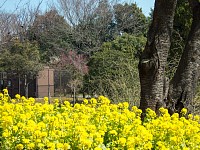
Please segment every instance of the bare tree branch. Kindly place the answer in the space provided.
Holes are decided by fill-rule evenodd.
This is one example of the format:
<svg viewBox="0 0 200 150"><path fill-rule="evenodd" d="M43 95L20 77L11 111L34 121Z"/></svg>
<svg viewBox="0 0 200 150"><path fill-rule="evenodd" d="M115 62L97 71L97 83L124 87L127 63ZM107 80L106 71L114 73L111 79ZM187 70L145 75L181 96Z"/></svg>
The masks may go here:
<svg viewBox="0 0 200 150"><path fill-rule="evenodd" d="M5 0L0 6L1 9L7 1L8 0Z"/></svg>

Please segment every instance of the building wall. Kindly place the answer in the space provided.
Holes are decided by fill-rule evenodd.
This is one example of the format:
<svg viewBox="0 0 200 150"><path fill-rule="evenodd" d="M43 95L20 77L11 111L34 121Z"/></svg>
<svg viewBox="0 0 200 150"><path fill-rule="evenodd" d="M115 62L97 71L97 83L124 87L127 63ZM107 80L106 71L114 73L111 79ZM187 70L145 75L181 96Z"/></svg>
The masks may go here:
<svg viewBox="0 0 200 150"><path fill-rule="evenodd" d="M54 69L50 69L49 67L44 67L44 70L40 71L37 78L36 82L37 88L37 95L38 93L37 97L42 98L46 96L53 97L54 95Z"/></svg>

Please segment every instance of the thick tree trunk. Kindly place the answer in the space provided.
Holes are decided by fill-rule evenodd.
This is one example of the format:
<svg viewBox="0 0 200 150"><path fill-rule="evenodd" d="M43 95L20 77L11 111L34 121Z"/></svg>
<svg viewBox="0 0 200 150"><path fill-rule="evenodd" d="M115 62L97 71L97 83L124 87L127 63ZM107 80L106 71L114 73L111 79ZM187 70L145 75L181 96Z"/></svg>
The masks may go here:
<svg viewBox="0 0 200 150"><path fill-rule="evenodd" d="M180 112L183 107L186 107L191 112L193 106L192 101L194 98L198 80L200 75L200 23L200 4L199 0L189 0L190 5L193 13L193 20L191 28L186 45L183 52L179 65L175 74L170 84L170 88L168 97L168 101L167 106L169 109L171 113L176 112Z"/></svg>
<svg viewBox="0 0 200 150"><path fill-rule="evenodd" d="M164 82L165 78L164 76L165 72L165 68L167 61L168 52L170 48L170 43L171 45L170 39L172 31L173 25L173 21L175 10L177 0L156 0L155 5L153 17L153 21L149 29L147 41L146 46L144 50L140 59L139 66L138 65L139 70L141 89L141 94L140 107L144 112L146 108L151 108L151 109L156 111L159 107L163 105L162 99L163 100L164 99L163 94L164 96Z"/></svg>

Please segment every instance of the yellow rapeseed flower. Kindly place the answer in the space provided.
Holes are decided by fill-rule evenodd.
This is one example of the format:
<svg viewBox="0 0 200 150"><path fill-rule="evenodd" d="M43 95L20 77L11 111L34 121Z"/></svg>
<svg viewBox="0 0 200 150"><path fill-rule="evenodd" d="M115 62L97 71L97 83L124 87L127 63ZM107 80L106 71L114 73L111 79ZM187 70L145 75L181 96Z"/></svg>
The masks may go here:
<svg viewBox="0 0 200 150"><path fill-rule="evenodd" d="M18 93L17 95L16 93L15 98L19 100L21 97Z"/></svg>
<svg viewBox="0 0 200 150"><path fill-rule="evenodd" d="M88 104L88 100L86 99L84 99L83 102L86 106Z"/></svg>
<svg viewBox="0 0 200 150"><path fill-rule="evenodd" d="M199 116L190 114L186 117L182 114L187 114L187 111L183 109L180 116L176 113L170 116L167 110L163 108L160 108L161 115L157 116L153 110L147 108L147 119L143 122L140 118L142 111L135 106L133 106L131 110L127 109L130 105L128 103L124 102L117 104L110 104L108 97L100 96L98 99L98 104L96 99L91 99L89 104L76 104L73 108L67 100L62 106L57 108L55 104L48 104L48 100L45 104L39 103L35 103L33 99L29 98L28 101L24 96L19 98L24 100L17 103L10 103L8 100L8 96L2 95L0 106L0 125L2 133L1 144L0 149L27 149L31 150L36 149L61 149L65 150L72 149L105 149L109 150L126 149L130 150L139 149L154 149L159 150L182 149L199 149L200 145L200 134Z"/></svg>
<svg viewBox="0 0 200 150"><path fill-rule="evenodd" d="M94 150L101 150L103 149L99 147L95 147Z"/></svg>
<svg viewBox="0 0 200 150"><path fill-rule="evenodd" d="M70 149L70 145L68 143L64 143L63 145L63 149L66 150Z"/></svg>
<svg viewBox="0 0 200 150"><path fill-rule="evenodd" d="M184 107L181 111L182 116L183 115L186 115L187 113L187 109L185 108Z"/></svg>
<svg viewBox="0 0 200 150"><path fill-rule="evenodd" d="M30 140L25 138L23 140L22 138L22 142L25 144L27 144L31 141Z"/></svg>
<svg viewBox="0 0 200 150"><path fill-rule="evenodd" d="M116 130L112 130L108 132L112 135L117 135L117 134Z"/></svg>
<svg viewBox="0 0 200 150"><path fill-rule="evenodd" d="M17 144L15 148L18 150L23 150L24 146L21 144Z"/></svg>
<svg viewBox="0 0 200 150"><path fill-rule="evenodd" d="M119 138L118 142L120 146L124 147L126 144L126 139L124 138Z"/></svg>
<svg viewBox="0 0 200 150"><path fill-rule="evenodd" d="M145 150L151 150L152 148L152 144L153 143L149 142L145 144L144 147Z"/></svg>
<svg viewBox="0 0 200 150"><path fill-rule="evenodd" d="M97 100L95 98L91 98L90 100L91 104L97 104Z"/></svg>
<svg viewBox="0 0 200 150"><path fill-rule="evenodd" d="M46 104L48 103L48 97L44 97L43 99Z"/></svg>
<svg viewBox="0 0 200 150"><path fill-rule="evenodd" d="M29 143L27 146L28 149L30 150L34 149L35 145L34 143Z"/></svg>

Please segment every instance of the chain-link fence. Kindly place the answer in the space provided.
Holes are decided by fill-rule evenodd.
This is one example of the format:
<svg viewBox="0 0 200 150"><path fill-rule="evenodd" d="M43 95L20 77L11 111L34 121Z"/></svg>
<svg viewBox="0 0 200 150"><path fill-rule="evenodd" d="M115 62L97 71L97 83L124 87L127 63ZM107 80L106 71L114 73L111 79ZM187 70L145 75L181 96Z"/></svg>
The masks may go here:
<svg viewBox="0 0 200 150"><path fill-rule="evenodd" d="M9 74L4 72L0 72L0 78L1 90L5 89L3 88L8 88L11 97L15 97L16 94L19 94L23 96L30 97L42 98L46 97L53 98L58 98L62 100L65 99L77 100L82 98L84 94L80 94L82 85L82 80L78 80L75 78L73 78L74 76L72 72L70 72L71 70L52 69L48 67L46 67L41 71L40 71L37 77L33 79L29 79L23 76L13 74Z"/></svg>
<svg viewBox="0 0 200 150"><path fill-rule="evenodd" d="M74 75L72 71L70 70L63 70L55 69L54 72L54 96L57 97L62 100L65 99L71 100L76 102L82 100L83 96L84 97L81 90L82 90L83 78L74 78Z"/></svg>

